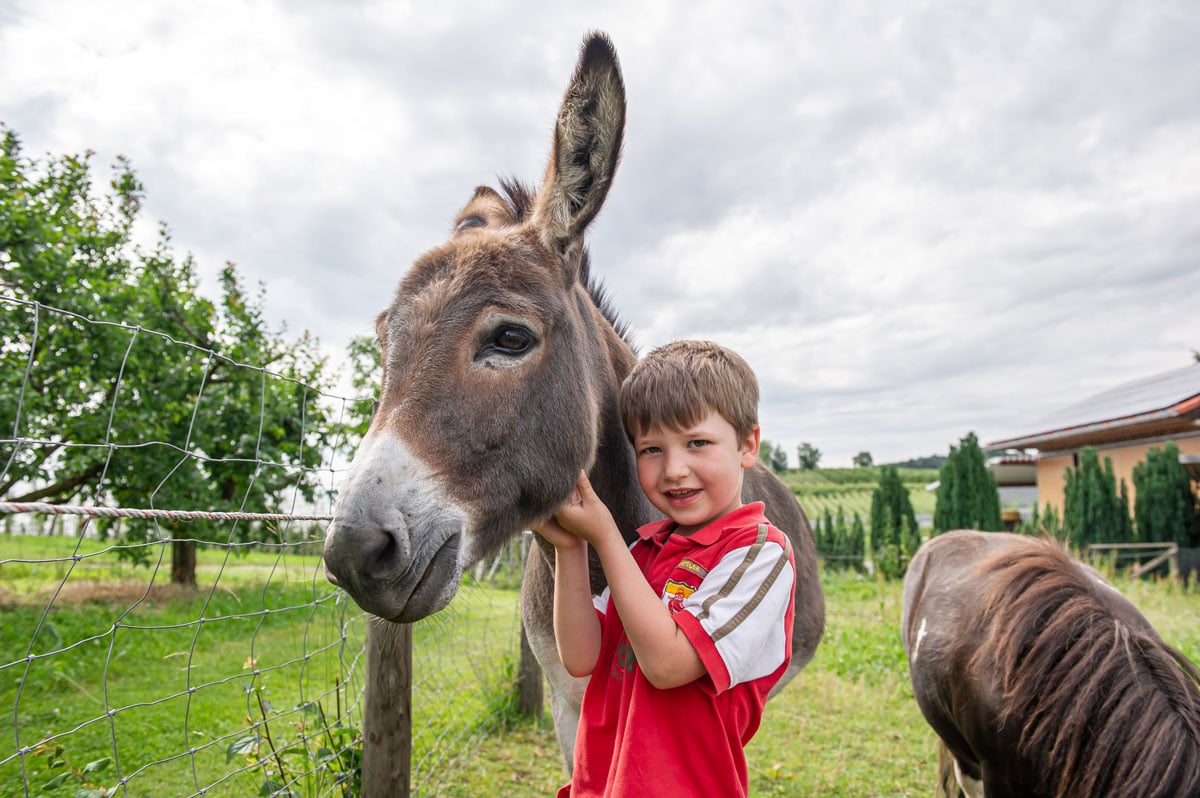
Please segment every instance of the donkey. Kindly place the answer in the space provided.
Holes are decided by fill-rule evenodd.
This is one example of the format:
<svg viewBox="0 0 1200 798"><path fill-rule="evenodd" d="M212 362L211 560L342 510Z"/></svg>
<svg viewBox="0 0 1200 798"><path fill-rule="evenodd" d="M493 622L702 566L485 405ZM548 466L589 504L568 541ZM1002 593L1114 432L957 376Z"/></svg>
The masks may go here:
<svg viewBox="0 0 1200 798"><path fill-rule="evenodd" d="M545 177L536 192L504 180L500 192L481 186L457 216L449 239L416 260L375 325L383 365L379 404L345 478L324 546L325 573L366 611L395 622L411 623L441 610L454 598L463 570L546 518L568 498L582 469L630 541L637 527L659 517L639 488L633 450L624 433L618 407L618 387L637 361L624 329L591 272L583 236L606 197L618 163L625 121L625 90L613 45L599 33L587 37L558 115ZM811 526L791 492L759 463L745 478L744 498L765 501L768 517L792 539L797 571L793 659L781 686L811 660L824 628L824 605ZM553 549L538 537L525 565L520 608L530 644L549 681L555 730L569 769L585 680L569 677L558 658L552 629ZM592 590L602 591L605 576L593 561Z"/></svg>
<svg viewBox="0 0 1200 798"><path fill-rule="evenodd" d="M940 739L939 794L976 798L1088 796L1155 798L1200 795L1200 673L1183 655L1166 645L1137 608L1093 570L1069 557L1055 541L1008 534L955 531L933 538L917 551L904 584L902 636L917 704Z"/></svg>

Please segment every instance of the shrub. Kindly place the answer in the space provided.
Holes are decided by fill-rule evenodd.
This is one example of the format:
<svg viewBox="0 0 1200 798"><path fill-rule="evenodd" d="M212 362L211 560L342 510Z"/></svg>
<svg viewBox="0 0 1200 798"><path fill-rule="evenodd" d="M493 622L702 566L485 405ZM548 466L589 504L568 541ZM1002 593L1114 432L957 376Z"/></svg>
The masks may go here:
<svg viewBox="0 0 1200 798"><path fill-rule="evenodd" d="M1145 542L1175 542L1182 546L1200 546L1200 515L1187 472L1179 462L1179 450L1171 441L1162 448L1152 448L1147 452L1145 460L1137 464L1132 472L1136 496L1134 509L1138 539Z"/></svg>

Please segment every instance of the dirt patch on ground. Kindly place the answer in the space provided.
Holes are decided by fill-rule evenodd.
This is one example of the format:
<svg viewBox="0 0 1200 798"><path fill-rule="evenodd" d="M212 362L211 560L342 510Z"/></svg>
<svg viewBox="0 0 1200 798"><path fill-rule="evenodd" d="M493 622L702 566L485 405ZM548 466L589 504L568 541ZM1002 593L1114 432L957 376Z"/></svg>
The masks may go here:
<svg viewBox="0 0 1200 798"><path fill-rule="evenodd" d="M169 584L147 586L146 581L97 581L84 580L70 582L59 589L54 586L39 587L36 591L16 593L4 585L0 585L0 610L8 610L20 607L43 607L53 598L56 607L78 607L87 603L97 603L115 606L128 606L144 598L146 602L160 603L178 599L194 599L206 592L200 588Z"/></svg>

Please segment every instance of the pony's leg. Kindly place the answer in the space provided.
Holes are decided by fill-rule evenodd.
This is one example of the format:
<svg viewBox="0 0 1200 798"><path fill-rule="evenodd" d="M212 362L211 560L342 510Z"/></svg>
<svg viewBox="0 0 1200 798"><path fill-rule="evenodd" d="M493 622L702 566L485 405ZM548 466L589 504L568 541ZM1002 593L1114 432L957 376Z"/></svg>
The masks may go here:
<svg viewBox="0 0 1200 798"><path fill-rule="evenodd" d="M963 773L957 759L954 762L954 771L960 788L963 794L968 798L985 798L985 791L982 782L972 778Z"/></svg>
<svg viewBox="0 0 1200 798"><path fill-rule="evenodd" d="M938 775L935 790L935 798L984 798L985 794L982 783L964 774L957 760L942 741L938 739Z"/></svg>

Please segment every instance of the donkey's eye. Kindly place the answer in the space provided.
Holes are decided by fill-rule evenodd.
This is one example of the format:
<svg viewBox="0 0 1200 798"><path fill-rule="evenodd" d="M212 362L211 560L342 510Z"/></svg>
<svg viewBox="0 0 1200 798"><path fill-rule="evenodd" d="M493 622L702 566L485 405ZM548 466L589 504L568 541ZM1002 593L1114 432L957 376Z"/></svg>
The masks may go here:
<svg viewBox="0 0 1200 798"><path fill-rule="evenodd" d="M512 324L505 324L496 328L483 343L476 355L476 360L494 365L504 365L501 361L505 358L520 356L528 352L536 343L536 339L532 332L524 327ZM498 355L501 360L494 360Z"/></svg>
<svg viewBox="0 0 1200 798"><path fill-rule="evenodd" d="M485 219L478 215L469 215L460 221L455 228L455 232L459 232L476 228L486 227L487 223Z"/></svg>
<svg viewBox="0 0 1200 798"><path fill-rule="evenodd" d="M528 349L532 342L532 337L528 331L518 327L504 327L499 330L494 339L494 346L501 351L511 353L519 353Z"/></svg>

